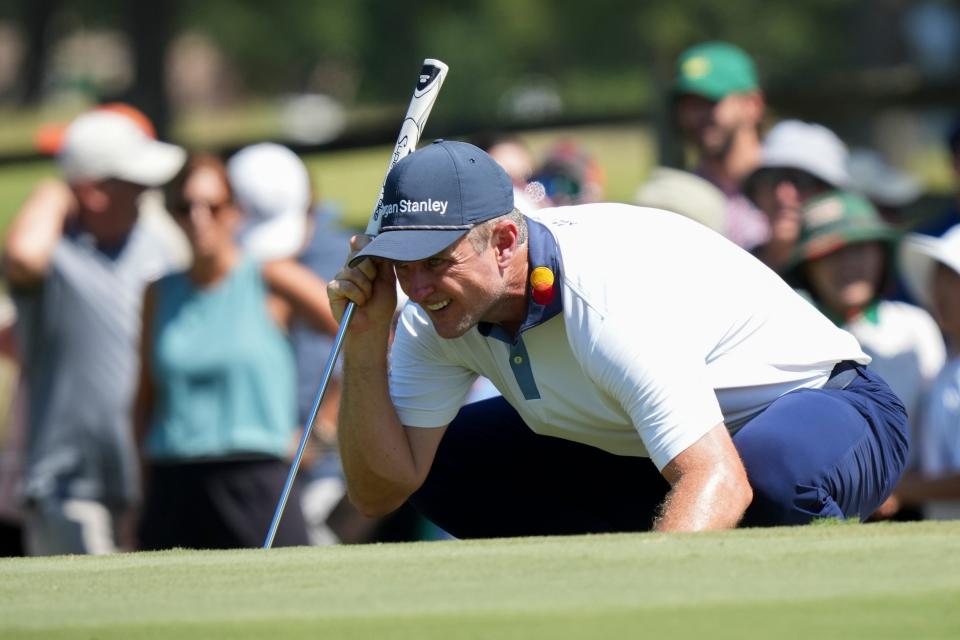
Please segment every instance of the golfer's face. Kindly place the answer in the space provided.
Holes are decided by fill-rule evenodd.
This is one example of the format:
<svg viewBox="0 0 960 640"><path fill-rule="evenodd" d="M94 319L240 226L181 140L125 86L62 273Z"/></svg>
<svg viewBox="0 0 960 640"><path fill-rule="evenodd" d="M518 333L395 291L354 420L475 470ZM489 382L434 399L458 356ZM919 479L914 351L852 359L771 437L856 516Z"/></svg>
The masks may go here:
<svg viewBox="0 0 960 640"><path fill-rule="evenodd" d="M399 283L405 294L427 312L438 334L444 338L455 338L463 335L480 321L493 321L488 316L502 295L504 287L495 258L488 244L481 253L477 251L465 236L446 250L425 260L394 264Z"/></svg>

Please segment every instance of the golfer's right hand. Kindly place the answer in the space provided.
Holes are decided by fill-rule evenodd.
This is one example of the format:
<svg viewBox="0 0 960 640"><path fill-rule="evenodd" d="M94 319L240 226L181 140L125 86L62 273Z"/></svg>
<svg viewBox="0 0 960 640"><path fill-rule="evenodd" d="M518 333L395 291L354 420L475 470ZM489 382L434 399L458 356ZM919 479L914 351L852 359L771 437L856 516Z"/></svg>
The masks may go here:
<svg viewBox="0 0 960 640"><path fill-rule="evenodd" d="M350 267L349 263L353 256L371 241L367 235L356 235L350 239L351 252L346 264L328 284L328 295L334 317L340 322L348 302L353 301L357 306L353 314L351 328L355 333L379 328L388 331L397 305L396 280L392 265L389 261L368 258L363 260L354 267Z"/></svg>

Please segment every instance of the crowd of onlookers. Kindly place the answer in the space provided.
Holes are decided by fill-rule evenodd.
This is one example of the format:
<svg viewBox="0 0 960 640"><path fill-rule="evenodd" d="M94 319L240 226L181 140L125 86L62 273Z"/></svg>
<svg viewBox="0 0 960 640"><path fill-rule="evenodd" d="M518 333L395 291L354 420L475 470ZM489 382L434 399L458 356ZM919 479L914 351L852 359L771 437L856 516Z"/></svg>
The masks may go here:
<svg viewBox="0 0 960 640"><path fill-rule="evenodd" d="M6 554L102 553L133 549L248 547L262 544L300 434L312 416L317 388L337 328L323 287L347 257L349 235L331 207L315 196L307 168L292 150L270 143L252 145L226 158L196 153L157 140L149 120L130 106L109 103L81 115L64 128L53 145L61 176L38 184L8 228L3 251L3 276L9 297L0 306L0 421L7 423L0 451L0 549ZM669 98L676 125L696 162L687 170L657 166L637 189L635 204L672 210L720 232L776 271L837 324L854 334L907 408L912 428L912 461L896 492L873 518L960 517L960 225L956 203L941 216L918 221L909 213L923 193L917 182L867 150L851 153L838 135L820 124L785 119L766 130L765 102L753 61L744 51L727 43L709 41L681 54ZM360 515L348 501L336 452L338 382L335 375L317 412L310 448L276 537L276 545L422 539L445 535L407 507L379 521ZM571 138L537 159L517 136L477 140L513 179L517 206L523 211L604 200L604 168ZM946 138L958 175L960 171L959 128ZM497 392L478 384L473 400Z"/></svg>

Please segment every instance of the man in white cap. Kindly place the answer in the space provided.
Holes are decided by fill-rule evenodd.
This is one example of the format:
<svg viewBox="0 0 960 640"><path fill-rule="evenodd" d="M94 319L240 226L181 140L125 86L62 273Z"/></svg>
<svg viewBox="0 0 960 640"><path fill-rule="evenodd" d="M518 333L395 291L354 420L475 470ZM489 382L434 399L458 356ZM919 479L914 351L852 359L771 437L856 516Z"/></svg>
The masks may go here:
<svg viewBox="0 0 960 640"><path fill-rule="evenodd" d="M138 199L147 187L159 186L172 178L186 157L181 148L152 139L135 121L120 113L95 109L78 117L66 128L57 158L64 180L45 179L25 202L12 222L5 242L3 268L17 305L24 370L29 388L27 446L23 491L26 509L25 542L30 555L115 552L122 517L136 501L137 467L129 419L136 378L141 304L145 285L172 267L161 243L138 225Z"/></svg>
<svg viewBox="0 0 960 640"><path fill-rule="evenodd" d="M743 190L767 217L770 225L770 237L766 242L754 248L753 253L774 270L780 272L793 253L800 235L801 223L800 210L805 201L816 195L848 186L850 179L847 166L848 151L846 145L831 131L822 125L787 119L773 127L764 138L759 166L747 177Z"/></svg>

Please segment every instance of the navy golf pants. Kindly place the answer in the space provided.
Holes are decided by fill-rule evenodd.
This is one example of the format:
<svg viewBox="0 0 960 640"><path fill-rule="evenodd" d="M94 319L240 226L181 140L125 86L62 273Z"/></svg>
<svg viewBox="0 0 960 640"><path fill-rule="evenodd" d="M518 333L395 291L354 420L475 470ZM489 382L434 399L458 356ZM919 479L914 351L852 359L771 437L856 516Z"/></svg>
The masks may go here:
<svg viewBox="0 0 960 640"><path fill-rule="evenodd" d="M428 478L410 500L427 518L459 538L570 534L648 530L670 486L649 459L615 455L587 445L533 433L504 399L499 397L464 406L445 433ZM733 437L755 495L743 519L742 526L769 526L805 524L818 517L867 518L890 493L903 470L908 450L906 414L901 402L878 375L856 364L851 381L843 388L803 389L783 395L745 425Z"/></svg>

